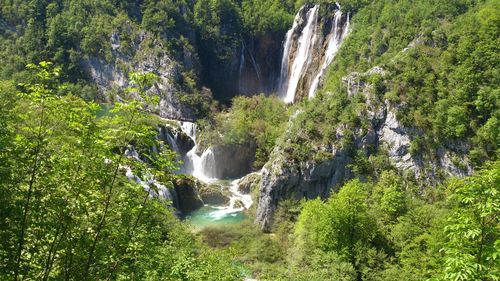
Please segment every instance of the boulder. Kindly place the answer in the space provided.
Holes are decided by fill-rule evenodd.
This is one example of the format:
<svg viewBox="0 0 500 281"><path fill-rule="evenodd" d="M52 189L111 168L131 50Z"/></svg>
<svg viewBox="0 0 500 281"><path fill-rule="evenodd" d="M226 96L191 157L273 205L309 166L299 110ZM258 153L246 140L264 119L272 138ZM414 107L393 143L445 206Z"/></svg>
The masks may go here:
<svg viewBox="0 0 500 281"><path fill-rule="evenodd" d="M227 187L217 184L209 184L200 188L199 191L200 196L205 204L216 205L226 205L229 203L231 194Z"/></svg>
<svg viewBox="0 0 500 281"><path fill-rule="evenodd" d="M204 204L198 193L199 185L200 185L196 180L189 177L183 177L177 179L173 181L173 184L176 195L177 201L175 206L179 211L183 213L187 213L195 210L202 207Z"/></svg>

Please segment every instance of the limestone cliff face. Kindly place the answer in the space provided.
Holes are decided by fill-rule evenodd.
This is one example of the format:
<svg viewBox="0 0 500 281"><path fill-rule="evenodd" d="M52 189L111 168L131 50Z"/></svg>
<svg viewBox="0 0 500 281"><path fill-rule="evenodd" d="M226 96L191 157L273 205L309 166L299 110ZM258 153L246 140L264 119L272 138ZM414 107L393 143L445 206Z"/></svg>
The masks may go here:
<svg viewBox="0 0 500 281"><path fill-rule="evenodd" d="M419 178L436 179L438 174L443 172L449 175L463 176L468 175L472 172L466 157L466 147L462 144L455 144L451 146L443 146L437 149L437 160L422 159L420 155L411 155L410 150L410 145L413 138L420 133L415 129L403 126L396 118L396 112L397 106L385 101L379 101L373 94L372 85L362 81L359 77L375 74L385 75L382 68L374 68L366 73L352 73L344 78L348 91L348 95L352 97L357 94L365 95L366 103L363 118L367 118L369 125L367 130L356 129L354 135L354 149L363 150L367 156L374 149L386 149L392 165L401 171L410 173ZM319 161L311 160L303 162L295 162L285 158L284 148L277 147L273 152L270 161L263 167L256 221L264 231L270 230L274 210L281 199L288 198L295 198L295 199L320 197L325 198L333 191L337 190L345 180L352 178L352 174L347 166L354 161L349 153L338 145L333 144L323 147L316 147L316 151L322 151L324 155L329 155L326 160ZM337 127L337 138L342 139L345 126L341 125ZM458 159L463 165L457 166L452 159Z"/></svg>
<svg viewBox="0 0 500 281"><path fill-rule="evenodd" d="M280 75L280 69L282 46L282 35L272 34L268 34L257 37L246 39L242 38L238 41L230 58L224 60L220 60L214 57L207 57L203 49L199 50L202 66L202 71L204 83L212 89L215 99L224 102L229 102L231 98L241 95L249 96L262 93L269 94L275 92L278 79Z"/></svg>
<svg viewBox="0 0 500 281"><path fill-rule="evenodd" d="M90 78L97 86L102 95L112 93L114 93L110 96L103 96L101 99L111 101L116 100L120 100L122 92L129 84L129 79L128 74L131 72L151 72L156 74L159 78L158 83L148 91L160 97L159 105L154 108L153 112L164 118L187 120L194 120L196 116L196 109L182 103L179 94L182 90L179 85L182 78L181 72L182 68L180 64L192 65L196 64L192 54L185 54L185 62L179 62L169 56L163 45L162 41L143 31L139 31L130 42L125 43L121 41L119 32L114 32L110 38L111 48L111 58L106 59L95 57L89 57L83 60L83 64L87 71Z"/></svg>
<svg viewBox="0 0 500 281"><path fill-rule="evenodd" d="M217 145L209 148L202 154L202 165L204 168L205 175L211 178L225 179L228 178L239 178L251 172L253 163L255 159L255 145Z"/></svg>

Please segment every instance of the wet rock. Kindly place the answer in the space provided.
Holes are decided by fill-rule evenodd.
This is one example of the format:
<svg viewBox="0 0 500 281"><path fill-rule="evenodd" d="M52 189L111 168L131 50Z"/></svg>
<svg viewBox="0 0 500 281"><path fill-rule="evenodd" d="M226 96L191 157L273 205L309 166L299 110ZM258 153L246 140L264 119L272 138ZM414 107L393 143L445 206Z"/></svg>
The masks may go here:
<svg viewBox="0 0 500 281"><path fill-rule="evenodd" d="M181 157L185 156L187 152L191 150L195 145L194 141L186 134L182 131L177 123L172 123L174 124L160 125L158 127L158 139L169 146L169 148L177 152Z"/></svg>
<svg viewBox="0 0 500 281"><path fill-rule="evenodd" d="M198 193L198 189L200 188L200 184L194 179L187 177L174 180L173 184L177 199L175 206L180 212L185 213L190 212L202 207L204 204Z"/></svg>
<svg viewBox="0 0 500 281"><path fill-rule="evenodd" d="M231 194L227 187L217 184L209 184L200 188L199 191L200 196L205 204L216 205L226 205L229 203Z"/></svg>
<svg viewBox="0 0 500 281"><path fill-rule="evenodd" d="M238 209L242 208L246 208L245 207L244 203L240 200L236 200L234 204L234 208Z"/></svg>

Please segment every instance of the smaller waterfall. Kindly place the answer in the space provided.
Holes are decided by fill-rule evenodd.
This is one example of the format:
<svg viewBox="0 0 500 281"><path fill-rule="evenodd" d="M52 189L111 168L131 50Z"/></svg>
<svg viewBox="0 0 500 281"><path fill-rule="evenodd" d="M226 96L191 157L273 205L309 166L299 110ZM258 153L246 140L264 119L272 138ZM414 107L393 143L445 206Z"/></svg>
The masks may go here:
<svg viewBox="0 0 500 281"><path fill-rule="evenodd" d="M231 214L238 213L250 208L253 203L252 199L250 194L242 194L239 190L239 181L242 179L238 179L231 182L229 189L232 194L230 201L228 206L218 207L213 207L217 210L212 212L211 211L210 216L215 220L219 220ZM241 204L238 207L237 204Z"/></svg>
<svg viewBox="0 0 500 281"><path fill-rule="evenodd" d="M212 148L207 149L200 157L195 153L198 146L196 139L196 124L189 122L180 122L181 130L191 138L192 138L196 145L187 153L183 170L183 173L190 174L202 182L209 183L217 181L215 168L215 156ZM222 207L213 207L217 210L210 214L215 219L224 217L226 215L239 212L249 208L253 203L250 195L242 194L238 189L238 184L241 179L238 179L231 182L229 189L232 195L231 196L229 205ZM237 206L237 202L241 202L242 206ZM229 165L232 163L227 163L225 164Z"/></svg>
<svg viewBox="0 0 500 281"><path fill-rule="evenodd" d="M307 13L307 23L303 30L298 42L297 53L289 72L290 72L289 77L286 88L286 92L284 96L284 101L287 103L294 103L295 94L300 78L301 78L306 65L308 64L311 57L310 51L314 42L314 37L317 24L317 20L319 8L319 5L315 5L314 7L310 9ZM286 42L285 44L285 48L290 43Z"/></svg>
<svg viewBox="0 0 500 281"><path fill-rule="evenodd" d="M238 90L241 94L242 90L241 87L241 83L242 75L245 63L245 57L244 55L245 51L245 47L243 42L242 44L240 58L239 71L238 80L239 78L238 85Z"/></svg>
<svg viewBox="0 0 500 281"><path fill-rule="evenodd" d="M347 19L346 24L342 32L340 24L342 15L339 4L337 4L339 10L335 12L334 20L334 24L333 24L330 38L328 42L327 49L325 52L323 65L311 84L308 96L309 98L313 98L317 89L319 85L320 80L323 76L328 66L330 65L339 49L340 46L344 38L347 36L349 27L349 14L347 15Z"/></svg>
<svg viewBox="0 0 500 281"><path fill-rule="evenodd" d="M259 67L252 53L249 53L252 63L254 69L256 73L259 85L259 89L261 84L262 86L261 72Z"/></svg>
<svg viewBox="0 0 500 281"><path fill-rule="evenodd" d="M193 148L189 151L188 151L184 160L184 166L181 172L187 174L191 175L203 182L207 183L215 180L206 175L205 170L206 165L214 165L206 160L212 152L211 152L210 148L206 151L200 156L196 153L198 146L196 139L196 124L189 122L180 122L181 130L193 140L195 144Z"/></svg>
<svg viewBox="0 0 500 281"><path fill-rule="evenodd" d="M142 179L138 176L133 173L132 169L128 166L120 166L120 170L121 169L125 170L125 176L130 180L135 182L139 184L149 193L151 197L156 197L161 199L165 199L174 203L177 201L175 197L175 192L173 193L165 186L156 180L152 174L148 172L144 175ZM134 147L131 146L125 150L125 156L133 159L139 162L143 163ZM153 185L157 188L152 188Z"/></svg>

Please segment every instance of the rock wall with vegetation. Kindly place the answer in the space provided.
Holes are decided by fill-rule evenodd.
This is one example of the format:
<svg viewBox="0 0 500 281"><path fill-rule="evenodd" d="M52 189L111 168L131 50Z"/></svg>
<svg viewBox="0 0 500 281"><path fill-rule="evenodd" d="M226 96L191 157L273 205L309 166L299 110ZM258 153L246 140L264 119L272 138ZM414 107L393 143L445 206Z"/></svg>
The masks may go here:
<svg viewBox="0 0 500 281"><path fill-rule="evenodd" d="M134 1L48 0L18 1L3 1L0 9L0 212L0 279L15 280L53 279L98 280L239 280L247 278L269 280L499 280L499 174L500 64L499 3L495 0L418 1L404 0L345 0L338 4L350 15L350 30L328 70L315 97L287 105L274 95L234 96L260 91L267 93L274 78L279 46L301 5L333 6L334 1L274 0L154 0ZM181 155L195 144L168 124L158 130L158 115L169 118L197 119L199 150L214 146L256 147L252 169L261 173L247 175L237 188L259 202L246 213L250 218L232 227L207 228L196 234L175 216L160 187L136 179L150 177L181 194L186 211L201 205L201 199L224 203L230 194L216 186L194 188L196 183L177 174L179 156L166 146L175 142ZM125 152L133 145L144 162ZM115 102L111 110L102 110L98 102Z"/></svg>

